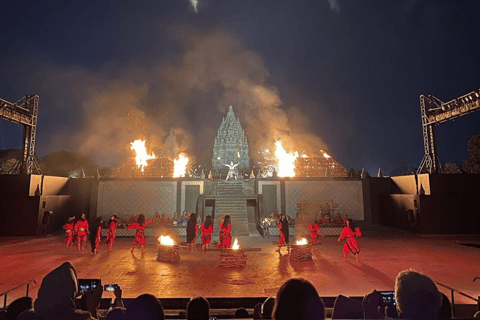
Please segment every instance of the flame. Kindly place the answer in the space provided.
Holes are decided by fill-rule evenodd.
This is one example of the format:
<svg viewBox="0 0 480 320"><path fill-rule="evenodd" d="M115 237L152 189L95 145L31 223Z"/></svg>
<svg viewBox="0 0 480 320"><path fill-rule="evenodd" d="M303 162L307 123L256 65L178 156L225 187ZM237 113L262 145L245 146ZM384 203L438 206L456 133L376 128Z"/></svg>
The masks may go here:
<svg viewBox="0 0 480 320"><path fill-rule="evenodd" d="M296 243L296 245L307 245L308 243L307 239L305 238L300 239L302 240L297 240Z"/></svg>
<svg viewBox="0 0 480 320"><path fill-rule="evenodd" d="M232 247L233 250L238 250L240 247L238 243L237 237L236 239L235 237L234 243Z"/></svg>
<svg viewBox="0 0 480 320"><path fill-rule="evenodd" d="M173 246L174 244L174 240L169 236L165 236L161 235L158 239L160 245Z"/></svg>
<svg viewBox="0 0 480 320"><path fill-rule="evenodd" d="M329 153L324 152L326 151L320 150L323 154L324 158L328 159L332 157L329 155L327 154Z"/></svg>
<svg viewBox="0 0 480 320"><path fill-rule="evenodd" d="M276 141L275 144L276 148L275 152L275 156L277 160L278 168L278 172L277 177L295 177L295 161L299 156L297 151L289 153L283 148L281 141Z"/></svg>
<svg viewBox="0 0 480 320"><path fill-rule="evenodd" d="M187 165L189 161L189 159L185 154L181 153L178 157L178 159L174 159L174 170L173 177L176 178L181 177L185 177L187 169Z"/></svg>
<svg viewBox="0 0 480 320"><path fill-rule="evenodd" d="M156 157L153 152L149 155L147 152L145 145L146 140L143 140L139 139L132 142L131 143L131 150L134 150L136 154L135 159L137 168L141 168L141 172L144 172L144 167L148 165L146 160L155 159Z"/></svg>

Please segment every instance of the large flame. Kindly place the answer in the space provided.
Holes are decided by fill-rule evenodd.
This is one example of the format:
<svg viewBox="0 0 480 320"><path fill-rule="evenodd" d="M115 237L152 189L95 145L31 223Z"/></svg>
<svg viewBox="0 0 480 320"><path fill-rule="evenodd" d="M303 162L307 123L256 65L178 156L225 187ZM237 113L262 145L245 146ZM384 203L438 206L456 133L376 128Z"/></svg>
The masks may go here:
<svg viewBox="0 0 480 320"><path fill-rule="evenodd" d="M173 177L176 178L181 177L185 177L187 170L187 165L189 161L189 159L185 154L181 153L176 160L175 158L174 161L174 170Z"/></svg>
<svg viewBox="0 0 480 320"><path fill-rule="evenodd" d="M147 152L145 145L146 140L143 140L139 139L132 142L131 143L131 150L135 151L136 155L135 159L137 168L141 168L141 172L144 172L144 167L148 165L146 160L155 159L156 157L153 152L149 155Z"/></svg>
<svg viewBox="0 0 480 320"><path fill-rule="evenodd" d="M298 151L288 153L283 147L281 141L276 141L275 144L276 148L275 152L275 156L277 161L278 168L277 177L295 177L295 161L299 156Z"/></svg>
<svg viewBox="0 0 480 320"><path fill-rule="evenodd" d="M236 239L235 237L234 243L232 247L233 250L238 250L240 247L238 243L237 237Z"/></svg>
<svg viewBox="0 0 480 320"><path fill-rule="evenodd" d="M332 157L329 155L329 154L322 150L320 150L323 154L324 158L328 159Z"/></svg>
<svg viewBox="0 0 480 320"><path fill-rule="evenodd" d="M161 235L158 239L160 245L173 246L174 244L174 240L169 236L165 236Z"/></svg>
<svg viewBox="0 0 480 320"><path fill-rule="evenodd" d="M305 238L300 239L302 240L297 240L296 243L296 245L307 245L308 243L307 239Z"/></svg>

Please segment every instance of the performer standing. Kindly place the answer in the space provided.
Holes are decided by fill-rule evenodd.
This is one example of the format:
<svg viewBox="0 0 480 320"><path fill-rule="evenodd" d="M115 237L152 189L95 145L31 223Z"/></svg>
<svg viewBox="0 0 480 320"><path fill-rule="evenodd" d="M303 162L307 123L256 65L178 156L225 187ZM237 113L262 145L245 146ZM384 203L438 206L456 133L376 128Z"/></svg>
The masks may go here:
<svg viewBox="0 0 480 320"><path fill-rule="evenodd" d="M89 224L87 220L86 221L86 217L85 213L82 213L81 216L80 220L77 221L75 225L75 232L77 236L78 248L79 252L81 250L85 250L86 248L87 236L87 232L89 232Z"/></svg>
<svg viewBox="0 0 480 320"><path fill-rule="evenodd" d="M209 248L209 244L211 241L211 239L213 231L213 227L210 215L207 215L205 221L201 226L202 238L202 249L206 254L206 252Z"/></svg>
<svg viewBox="0 0 480 320"><path fill-rule="evenodd" d="M68 221L67 221L63 227L64 231L65 229L66 247L68 248L73 245L74 228L74 224L75 216L71 216Z"/></svg>
<svg viewBox="0 0 480 320"><path fill-rule="evenodd" d="M355 227L354 223L352 219L347 219L347 226L343 228L342 232L338 240L339 241L346 239L343 249L344 256L342 260L345 261L347 255L349 251L355 256L357 261L359 261L359 257L360 249L356 238L362 236L362 234L359 228Z"/></svg>
<svg viewBox="0 0 480 320"><path fill-rule="evenodd" d="M111 252L112 250L113 244L116 237L117 229L117 217L116 215L112 215L108 223L108 229L109 229L106 242L107 242L108 246L108 251Z"/></svg>
<svg viewBox="0 0 480 320"><path fill-rule="evenodd" d="M232 239L231 232L231 219L229 215L226 215L223 223L220 227L221 238L222 238L221 246L224 250L231 247L231 237Z"/></svg>
<svg viewBox="0 0 480 320"><path fill-rule="evenodd" d="M319 227L319 224L318 217L315 217L315 219L314 223L310 223L309 225L309 229L311 233L312 243L315 244L318 242L318 238L320 234L321 236L321 231Z"/></svg>
<svg viewBox="0 0 480 320"><path fill-rule="evenodd" d="M197 233L199 231L197 222L196 215L195 213L191 213L188 220L186 229L187 243L187 251L192 252L194 252L194 245Z"/></svg>
<svg viewBox="0 0 480 320"><path fill-rule="evenodd" d="M145 216L141 213L137 219L138 220L125 228L129 229L127 230L136 229L135 238L130 251L133 254L136 245L139 244L141 245L141 252L142 256L144 255L145 235L145 227L152 223L157 217L158 219L158 213L155 213L153 217L145 222Z"/></svg>
<svg viewBox="0 0 480 320"><path fill-rule="evenodd" d="M97 250L99 246L101 238L101 234L103 221L102 221L101 217L98 217L95 221L92 232L91 233L91 238L92 254L96 255L97 254Z"/></svg>
<svg viewBox="0 0 480 320"><path fill-rule="evenodd" d="M282 213L280 216L280 220L278 225L279 229L279 245L281 246L285 245L288 246L289 242L289 234L288 221L285 214ZM275 251L281 253L281 247L280 247ZM287 248L287 254L289 250Z"/></svg>
<svg viewBox="0 0 480 320"><path fill-rule="evenodd" d="M220 232L219 233L218 248L221 248L222 246L222 234L221 230L225 217L223 216L219 218L219 228Z"/></svg>

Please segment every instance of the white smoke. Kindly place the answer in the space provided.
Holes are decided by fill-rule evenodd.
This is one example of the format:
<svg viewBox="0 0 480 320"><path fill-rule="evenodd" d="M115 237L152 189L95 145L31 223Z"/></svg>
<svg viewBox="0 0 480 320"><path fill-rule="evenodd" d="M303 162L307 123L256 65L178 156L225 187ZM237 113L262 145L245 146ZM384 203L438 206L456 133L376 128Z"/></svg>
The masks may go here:
<svg viewBox="0 0 480 320"><path fill-rule="evenodd" d="M340 10L339 1L340 0L328 0L329 4L330 4L330 8L332 11L336 11L338 14Z"/></svg>
<svg viewBox="0 0 480 320"><path fill-rule="evenodd" d="M197 6L199 2L198 0L189 0L191 4L194 9L196 14L198 13L197 8Z"/></svg>

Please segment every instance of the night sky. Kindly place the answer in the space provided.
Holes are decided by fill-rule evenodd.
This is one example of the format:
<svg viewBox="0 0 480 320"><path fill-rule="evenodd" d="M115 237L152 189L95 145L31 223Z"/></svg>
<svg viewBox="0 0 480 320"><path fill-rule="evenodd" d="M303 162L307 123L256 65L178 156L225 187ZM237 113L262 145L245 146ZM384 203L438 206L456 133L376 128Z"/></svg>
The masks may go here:
<svg viewBox="0 0 480 320"><path fill-rule="evenodd" d="M365 169L373 175L381 168L385 174L400 166L418 167L423 156L419 94L432 94L445 102L480 88L480 1L397 1L199 0L197 15L188 0L126 1L19 1L2 2L0 66L0 97L13 102L28 94L40 94L36 152L39 158L61 148L93 157L100 166L118 165L131 156L128 142L145 137L149 146L159 154L170 131L176 132L178 150L195 155L197 163L209 165L216 132L231 103L247 134L251 153L256 161L260 147L268 148L279 138L291 149L313 154L320 149L329 150L333 157L347 168ZM480 111L436 127L438 152L443 162L453 162L459 165L468 157L467 142L473 135L480 134ZM0 120L0 151L22 146L22 126Z"/></svg>

